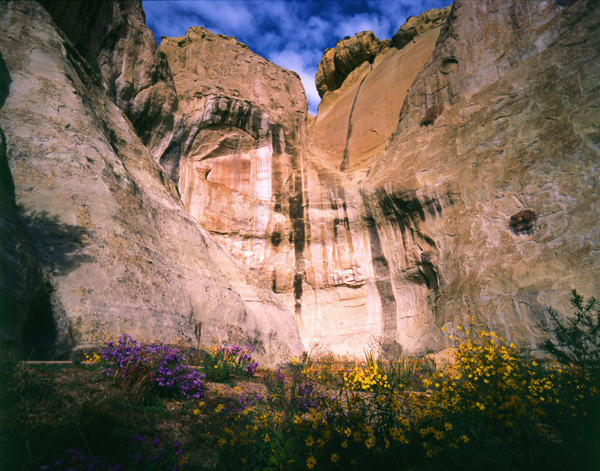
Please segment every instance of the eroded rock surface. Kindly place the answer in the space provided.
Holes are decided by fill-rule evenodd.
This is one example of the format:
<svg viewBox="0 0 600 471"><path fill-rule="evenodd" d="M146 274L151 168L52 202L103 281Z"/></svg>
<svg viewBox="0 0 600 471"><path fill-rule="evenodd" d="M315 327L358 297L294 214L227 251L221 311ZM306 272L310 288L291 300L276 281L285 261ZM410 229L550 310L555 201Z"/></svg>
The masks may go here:
<svg viewBox="0 0 600 471"><path fill-rule="evenodd" d="M400 123L387 150L372 168L362 190L374 197L385 187L389 195L412 190L420 206L433 200L435 211L417 212L414 222L401 227L382 204L375 205L378 231L390 235L382 239L397 303L404 307L396 313L400 332L407 338L401 344L436 344L445 338L437 329L446 323L460 321L463 315L472 315L485 326L525 345L536 345L542 332L539 327L546 315L544 307L550 305L568 313L569 292L573 287L590 296L598 292L598 247L600 236L596 204L598 200L599 100L597 77L600 72L600 56L594 46L600 39L598 3L582 1L566 7L554 2L537 3L534 9L528 2L460 2L456 2L429 61L418 75L407 96L400 117ZM427 288L412 300L403 295L411 275L421 279ZM536 214L526 231L515 230L513 215ZM423 270L424 254L436 276L437 282ZM407 215L407 209L394 205L398 215ZM425 124L423 119L430 114L436 118ZM421 329L411 328L417 318Z"/></svg>
<svg viewBox="0 0 600 471"><path fill-rule="evenodd" d="M57 34L35 3L2 4L5 33L0 39L13 83L0 115L17 200L41 263L56 291L49 296L57 321L57 338L82 345L126 327L147 337L193 340L193 325L200 320L211 339L250 338L265 347L265 357L274 360L300 348L296 324L307 349L313 341L329 344L335 352L359 355L375 336L402 346L405 353L427 353L447 348L446 329L472 315L477 323L533 349L541 338L546 304L568 313L568 294L573 287L586 296L598 295L599 214L597 210L599 134L599 8L597 2L529 2L505 1L457 1L450 10L429 12L409 20L395 37L397 49L365 32L325 52L318 80L324 93L317 118L307 132L306 102L299 78L252 53L234 39L193 27L183 38L166 38L158 51L144 59L146 69L162 53L169 59L163 81L171 74L178 104L171 129L167 121L157 125L157 133L168 138L168 150L147 143L163 168L158 167L136 135L136 130L95 83L78 51Z"/></svg>
<svg viewBox="0 0 600 471"><path fill-rule="evenodd" d="M330 48L325 51L319 64L315 80L317 91L322 98L326 92L338 89L352 71L365 62L372 63L376 56L383 50L391 46L390 40L380 41L370 30L356 34L351 38L341 40L336 43L335 48Z"/></svg>
<svg viewBox="0 0 600 471"><path fill-rule="evenodd" d="M53 290L46 301L51 304L56 345L59 350L97 345L108 338L127 333L139 338L196 344L195 331L198 323L202 322L202 342L241 341L253 343L265 364L272 364L300 351L302 345L293 318L268 289L261 285L242 264L222 250L184 209L174 185L139 139L133 126L105 93L87 64L77 51L55 28L46 10L34 2L14 2L0 6L3 33L0 38L0 47L11 78L10 92L0 112L0 125L5 133L8 160L14 181L16 201Z"/></svg>
<svg viewBox="0 0 600 471"><path fill-rule="evenodd" d="M94 71L101 75L104 87L110 97L132 122L143 144L150 149L156 160L169 158L171 144L180 126L175 89L165 56L158 49L152 33L145 23L145 15L140 1L122 0L109 1L99 0L77 1L63 1L43 0L42 3L51 14L54 20Z"/></svg>
<svg viewBox="0 0 600 471"><path fill-rule="evenodd" d="M408 91L418 73L429 59L434 48L440 31L440 26L429 30L401 49L387 48L376 57L372 63L364 62L349 75L338 89L325 94L319 106L317 117L314 124L310 127L311 151L329 166L342 171L364 171L372 161L382 153L398 123L398 117Z"/></svg>
<svg viewBox="0 0 600 471"><path fill-rule="evenodd" d="M448 6L442 9L432 9L417 16L408 18L404 25L396 32L392 38L392 43L395 48L400 49L404 47L412 41L415 37L428 31L434 28L441 27L446 20L451 10L452 6Z"/></svg>

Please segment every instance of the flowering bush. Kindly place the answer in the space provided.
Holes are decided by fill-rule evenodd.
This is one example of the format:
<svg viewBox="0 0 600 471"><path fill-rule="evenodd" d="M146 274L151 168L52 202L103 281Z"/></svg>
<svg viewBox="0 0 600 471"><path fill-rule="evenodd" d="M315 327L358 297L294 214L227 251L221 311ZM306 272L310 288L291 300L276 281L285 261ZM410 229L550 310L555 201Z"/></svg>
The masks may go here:
<svg viewBox="0 0 600 471"><path fill-rule="evenodd" d="M234 374L240 376L245 376L249 377L253 376L258 366L258 362L252 360L252 355L253 349L249 345L244 347L232 344L221 344L223 345L209 347L204 356L203 363L207 380L214 381L223 381L228 379Z"/></svg>
<svg viewBox="0 0 600 471"><path fill-rule="evenodd" d="M475 331L472 318L469 328L456 326L454 334L449 336L454 343L455 364L444 371L429 371L421 382L428 392L406 391L406 383L389 379L387 372L368 352L365 366L358 366L346 373L339 394L333 397L321 397L306 407L294 406L291 393L295 375L300 378L304 371L302 361L293 362L290 377L279 371L266 374L265 379L270 400L256 402L234 415L220 409L223 426L215 446L219 454L219 466L223 469L362 469L478 469L485 467L494 470L525 469L539 470L566 469L575 462L577 469L594 469L589 464L594 441L584 435L586 419L599 393L588 380L590 376L581 370L552 365L542 366L532 357L524 357L516 345L499 337L495 332ZM581 438L587 438L588 448L582 447Z"/></svg>
<svg viewBox="0 0 600 471"><path fill-rule="evenodd" d="M380 390L390 389L386 374L376 365L369 365L365 367L358 366L343 375L344 382L343 387L348 390L355 391L364 391L373 392Z"/></svg>
<svg viewBox="0 0 600 471"><path fill-rule="evenodd" d="M132 390L141 391L146 387L154 387L160 390L178 393L186 397L199 398L203 396L202 382L204 375L198 373L183 364L184 357L180 355L179 349L169 347L161 342L156 342L149 344L139 344L127 334L119 338L117 343L111 341L107 343L107 348L102 351L101 357L106 366L102 367L101 371L108 376L114 377L122 381L126 387Z"/></svg>

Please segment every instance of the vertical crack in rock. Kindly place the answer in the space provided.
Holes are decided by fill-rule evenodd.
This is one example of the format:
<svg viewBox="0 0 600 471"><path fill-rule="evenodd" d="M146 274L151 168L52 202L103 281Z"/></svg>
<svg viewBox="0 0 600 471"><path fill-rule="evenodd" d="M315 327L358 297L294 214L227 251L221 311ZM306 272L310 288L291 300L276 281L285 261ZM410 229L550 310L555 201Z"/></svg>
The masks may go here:
<svg viewBox="0 0 600 471"><path fill-rule="evenodd" d="M179 126L168 146L160 157L159 162L171 180L177 185L179 178L179 171L183 138L185 130L184 119L181 119Z"/></svg>
<svg viewBox="0 0 600 471"><path fill-rule="evenodd" d="M348 125L345 145L342 162L340 166L340 171L344 172L348 169L349 163L349 144L352 132L352 120L354 111L362 85L369 74L373 69L373 65L371 62L369 73L365 74L358 86L356 92L349 115L348 121Z"/></svg>
<svg viewBox="0 0 600 471"><path fill-rule="evenodd" d="M397 305L392 285L390 268L387 260L383 252L381 242L377 228L373 210L369 201L369 197L363 192L360 193L364 204L364 219L369 235L374 276L377 290L381 301L382 319L382 334L390 337L395 338L397 334Z"/></svg>
<svg viewBox="0 0 600 471"><path fill-rule="evenodd" d="M342 218L334 217L333 224L334 244L337 246L340 242L340 235L338 232L338 225L343 225L346 235L346 240L350 254L354 254L354 249L352 239L352 234L350 230L350 225L347 206L345 189L341 186L336 186L333 192L331 191L330 201L332 210L338 214L340 208L337 201L341 201L341 207L343 216Z"/></svg>

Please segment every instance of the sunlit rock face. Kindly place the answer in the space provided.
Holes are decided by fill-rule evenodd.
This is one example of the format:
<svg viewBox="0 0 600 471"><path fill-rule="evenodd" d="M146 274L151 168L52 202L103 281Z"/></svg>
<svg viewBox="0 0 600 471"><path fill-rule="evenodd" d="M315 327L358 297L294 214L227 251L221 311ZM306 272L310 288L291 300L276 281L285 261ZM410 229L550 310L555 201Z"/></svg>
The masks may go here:
<svg viewBox="0 0 600 471"><path fill-rule="evenodd" d="M189 213L193 216L276 293L284 292L292 297L302 289L296 285L301 281L305 235L302 155L299 145L306 133L307 102L300 80L296 74L283 69L254 54L244 45L231 38L215 34L195 26L182 38L164 38L160 48L167 55L175 83L183 119L181 150L177 166L173 166L172 176L178 184L182 200Z"/></svg>
<svg viewBox="0 0 600 471"><path fill-rule="evenodd" d="M599 12L590 4L505 2L457 2L451 10L430 12L409 21L397 35L393 47L366 33L342 42L345 68L335 69L335 49L325 52L319 77L324 100L305 140L304 109L297 109L299 79L253 55L233 39L192 29L185 38L167 39L162 47L170 62L181 106L188 108L177 180L186 208L273 290L295 315L306 347L316 340L330 344L335 351L358 354L376 336L390 337L411 352L426 352L447 346L441 327L469 316L525 345L536 346L545 305L563 306L571 287L591 296L598 287L595 278L598 217L592 209L597 187L597 135L593 115L598 96L592 83L599 62L592 52L596 33L583 34ZM301 118L295 121L280 110L291 109ZM258 69L264 74L259 86L252 77ZM281 89L292 89L290 99Z"/></svg>
<svg viewBox="0 0 600 471"><path fill-rule="evenodd" d="M565 2L464 2L455 2L449 20L443 28L431 58L417 76L405 100L398 126L385 153L376 161L362 187L366 194L377 195L384 187L389 194L415 194L415 207L422 207L411 222L406 220L407 211L397 204L375 204L375 217L382 242L397 303L398 330L413 340L413 346L438 345L444 337L437 328L468 315L506 337L512 334L522 345L536 345L541 334L540 323L545 317L544 306L556 306L568 313L569 290L575 288L589 296L598 293L599 252L598 173L598 116L600 60L594 45L600 40L597 26L600 15L597 2L580 2L570 5ZM421 283L422 293L417 293L418 283L409 283L411 275ZM408 328L418 318L421 331ZM413 291L409 297L401 291Z"/></svg>
<svg viewBox="0 0 600 471"><path fill-rule="evenodd" d="M10 179L2 174L1 206L10 208L10 185L18 207L18 217L6 217L0 223L0 234L14 232L17 244L2 244L3 279L6 260L13 265L14 281L1 283L11 290L1 296L3 338L27 337L38 332L27 332L27 315L31 316L33 300L21 295L28 287L34 291L43 280L48 286L34 312L53 338L53 353L64 353L74 348L98 347L103 341L127 333L140 340L159 340L191 346L227 341L252 343L262 364L274 364L299 353L303 347L292 314L244 266L221 247L183 208L177 189L136 134L136 129L105 91L101 81L63 33L59 32L45 9L35 2L1 3L2 32L0 46L10 81L9 93L0 111L0 126L4 132ZM202 337L198 339L198 324L202 322ZM14 313L10 306L23 308Z"/></svg>
<svg viewBox="0 0 600 471"><path fill-rule="evenodd" d="M599 170L599 8L597 2L507 1L457 1L450 10L432 11L409 20L392 39L381 41L368 31L344 40L324 54L317 81L323 97L317 117L307 129L307 102L298 76L265 60L234 39L192 27L183 38L165 38L157 50L144 23L140 2L73 2L83 21L78 23L66 4L19 2L0 5L0 48L8 76L0 68L0 92L6 100L0 111L0 126L6 137L5 158L0 145L0 236L15 234L15 242L2 240L1 339L15 345L40 333L27 319L50 319L54 345L64 350L91 345L122 332L173 342L196 342L195 327L202 321L202 343L241 339L258 345L265 364L273 364L321 341L337 352L358 355L377 336L399 343L408 353L428 353L448 346L444 328L473 316L476 322L533 349L540 339L546 304L568 311L568 292L574 287L587 296L598 295L600 227L598 210Z"/></svg>

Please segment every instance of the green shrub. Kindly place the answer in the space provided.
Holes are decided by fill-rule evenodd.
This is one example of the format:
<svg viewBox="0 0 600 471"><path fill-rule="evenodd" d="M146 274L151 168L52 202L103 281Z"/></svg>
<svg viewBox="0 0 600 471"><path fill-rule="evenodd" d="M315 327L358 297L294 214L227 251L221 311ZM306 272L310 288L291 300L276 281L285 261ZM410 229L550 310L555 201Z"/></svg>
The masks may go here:
<svg viewBox="0 0 600 471"><path fill-rule="evenodd" d="M204 354L203 363L206 379L210 381L226 381L233 375L249 377L253 376L258 366L258 362L254 361L252 357L253 350L251 346L240 346L232 344L222 344L210 347Z"/></svg>
<svg viewBox="0 0 600 471"><path fill-rule="evenodd" d="M580 295L573 289L570 302L574 312L571 317L565 318L552 308L548 306L546 309L552 320L550 328L556 341L547 338L542 347L562 365L574 365L588 371L597 377L600 366L600 303L593 297L586 302L583 296Z"/></svg>

